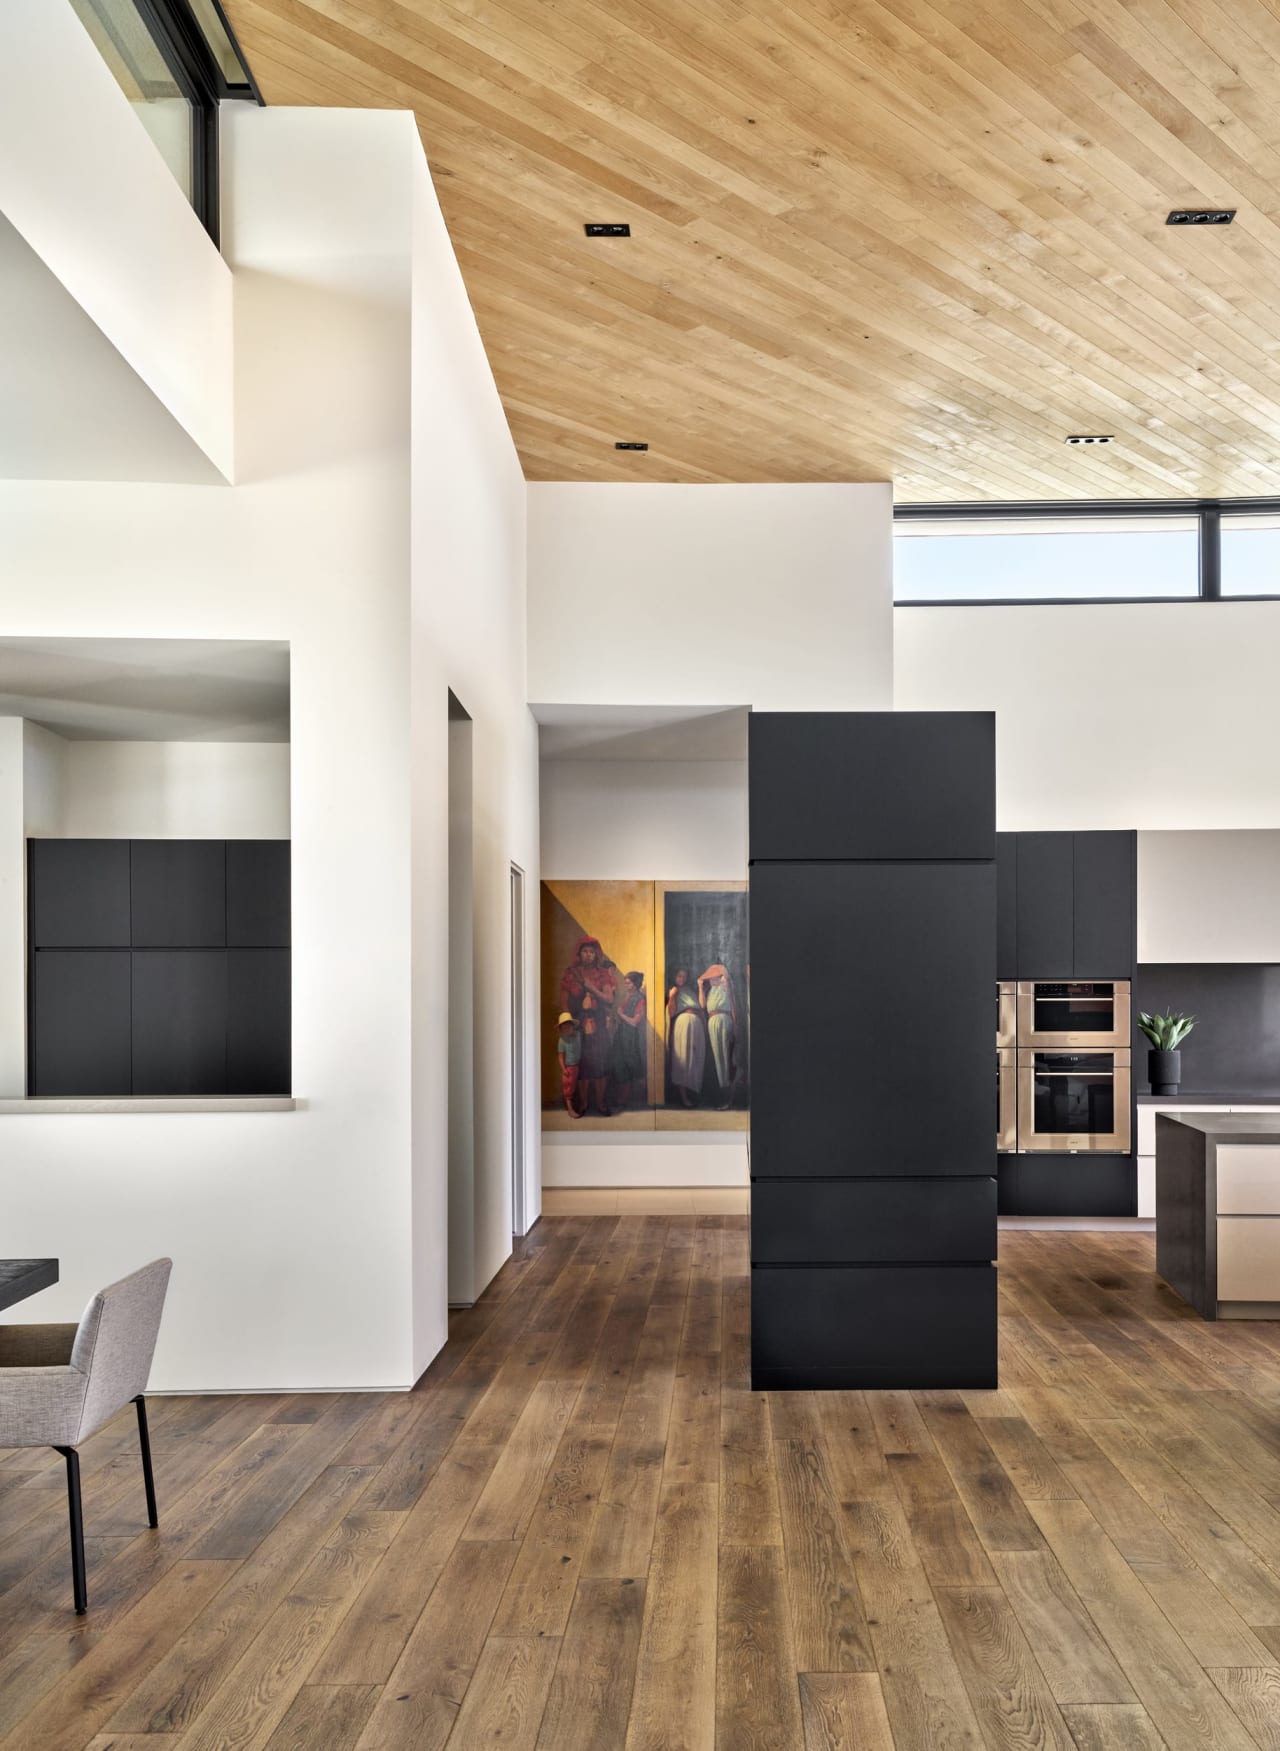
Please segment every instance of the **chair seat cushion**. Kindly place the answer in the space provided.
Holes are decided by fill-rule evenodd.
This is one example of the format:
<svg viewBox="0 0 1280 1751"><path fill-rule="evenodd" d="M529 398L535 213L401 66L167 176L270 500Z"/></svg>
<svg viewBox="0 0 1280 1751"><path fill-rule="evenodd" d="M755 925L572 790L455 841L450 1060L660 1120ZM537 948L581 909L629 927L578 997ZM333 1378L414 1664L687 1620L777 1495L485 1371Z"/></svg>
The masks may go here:
<svg viewBox="0 0 1280 1751"><path fill-rule="evenodd" d="M86 1375L68 1365L0 1368L0 1447L61 1446L75 1444L79 1436L81 1417L88 1381Z"/></svg>

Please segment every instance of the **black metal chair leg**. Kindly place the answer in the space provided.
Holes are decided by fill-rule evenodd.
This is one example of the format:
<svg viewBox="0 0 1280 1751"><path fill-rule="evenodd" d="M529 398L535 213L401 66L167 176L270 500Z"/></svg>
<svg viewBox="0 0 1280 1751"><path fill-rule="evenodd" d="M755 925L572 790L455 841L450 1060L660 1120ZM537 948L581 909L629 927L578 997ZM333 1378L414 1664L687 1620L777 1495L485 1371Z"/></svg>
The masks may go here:
<svg viewBox="0 0 1280 1751"><path fill-rule="evenodd" d="M74 1447L58 1447L54 1449L65 1458L67 1470L68 1500L72 1559L73 1591L75 1610L79 1616L87 1612L87 1590L79 1462L78 1453Z"/></svg>
<svg viewBox="0 0 1280 1751"><path fill-rule="evenodd" d="M140 1393L134 1400L137 1408L140 1447L143 1467L149 1525L153 1529L158 1527L158 1516L145 1399Z"/></svg>

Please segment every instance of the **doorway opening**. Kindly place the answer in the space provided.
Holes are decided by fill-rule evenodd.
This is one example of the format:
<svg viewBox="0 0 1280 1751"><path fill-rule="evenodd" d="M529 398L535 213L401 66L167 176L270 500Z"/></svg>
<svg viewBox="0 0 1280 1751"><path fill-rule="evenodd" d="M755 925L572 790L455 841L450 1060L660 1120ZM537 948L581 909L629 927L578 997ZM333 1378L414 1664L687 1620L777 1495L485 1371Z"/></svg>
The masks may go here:
<svg viewBox="0 0 1280 1751"><path fill-rule="evenodd" d="M525 1177L525 899L523 870L513 862L510 872L511 955L511 1152L512 1228L513 1238L522 1238L528 1231Z"/></svg>
<svg viewBox="0 0 1280 1751"><path fill-rule="evenodd" d="M450 1306L467 1307L476 1300L475 1183L473 828L473 719L451 690L448 695L448 1208L448 1298Z"/></svg>

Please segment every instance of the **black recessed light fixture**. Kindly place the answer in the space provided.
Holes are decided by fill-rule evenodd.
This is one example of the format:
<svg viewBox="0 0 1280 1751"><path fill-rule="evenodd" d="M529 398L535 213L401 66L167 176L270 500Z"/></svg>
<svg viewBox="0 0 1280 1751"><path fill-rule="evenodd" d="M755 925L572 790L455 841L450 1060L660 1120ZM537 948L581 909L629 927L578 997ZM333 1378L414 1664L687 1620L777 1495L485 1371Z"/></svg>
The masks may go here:
<svg viewBox="0 0 1280 1751"><path fill-rule="evenodd" d="M631 441L616 441L614 447L616 451L625 451L644 452L648 450L649 446L647 442Z"/></svg>
<svg viewBox="0 0 1280 1751"><path fill-rule="evenodd" d="M1166 225L1226 225L1232 222L1236 214L1236 209L1175 209L1169 213L1166 221Z"/></svg>
<svg viewBox="0 0 1280 1751"><path fill-rule="evenodd" d="M1074 446L1107 445L1114 441L1114 434L1073 434L1067 436L1064 440L1067 445Z"/></svg>
<svg viewBox="0 0 1280 1751"><path fill-rule="evenodd" d="M589 238L628 238L632 234L629 223L615 222L617 223L584 223L584 234Z"/></svg>

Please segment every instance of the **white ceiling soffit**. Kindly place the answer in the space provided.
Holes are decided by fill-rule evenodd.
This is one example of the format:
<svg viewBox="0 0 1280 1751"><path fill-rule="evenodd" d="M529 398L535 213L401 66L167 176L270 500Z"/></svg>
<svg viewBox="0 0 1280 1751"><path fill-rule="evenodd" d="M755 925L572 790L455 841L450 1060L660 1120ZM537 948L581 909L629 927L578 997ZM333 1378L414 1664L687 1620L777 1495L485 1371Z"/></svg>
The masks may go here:
<svg viewBox="0 0 1280 1751"><path fill-rule="evenodd" d="M289 741L289 649L286 642L223 640L0 638L0 715L24 717L70 740L285 742Z"/></svg>
<svg viewBox="0 0 1280 1751"><path fill-rule="evenodd" d="M746 761L748 707L698 706L609 706L533 704L531 709L540 726L540 753L543 760L663 760Z"/></svg>

